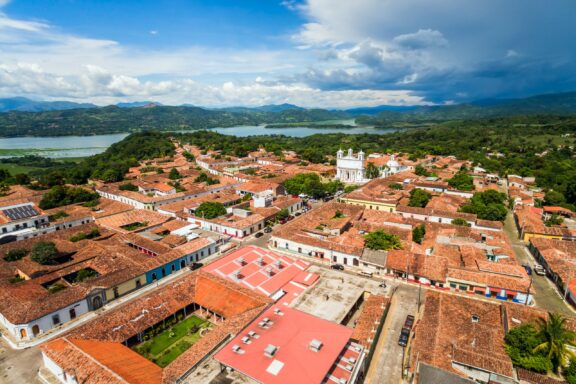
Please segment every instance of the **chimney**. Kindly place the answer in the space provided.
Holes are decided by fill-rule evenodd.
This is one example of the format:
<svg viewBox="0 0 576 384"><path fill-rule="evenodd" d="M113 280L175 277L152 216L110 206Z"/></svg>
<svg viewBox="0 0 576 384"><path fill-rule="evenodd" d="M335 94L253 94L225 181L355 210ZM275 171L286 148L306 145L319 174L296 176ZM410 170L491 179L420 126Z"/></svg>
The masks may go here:
<svg viewBox="0 0 576 384"><path fill-rule="evenodd" d="M264 261L263 257L259 257L257 260L258 265L262 266L264 265Z"/></svg>

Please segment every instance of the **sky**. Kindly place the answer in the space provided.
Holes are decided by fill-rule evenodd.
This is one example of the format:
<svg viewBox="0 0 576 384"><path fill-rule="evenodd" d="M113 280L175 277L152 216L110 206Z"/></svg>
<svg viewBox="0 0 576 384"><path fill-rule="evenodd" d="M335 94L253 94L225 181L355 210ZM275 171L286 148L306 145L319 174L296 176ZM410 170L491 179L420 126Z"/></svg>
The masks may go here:
<svg viewBox="0 0 576 384"><path fill-rule="evenodd" d="M289 103L306 107L349 108L364 106L452 104L491 98L517 98L538 94L576 90L576 2L572 0L238 0L0 0L0 97L20 96L42 100L66 100L104 105L134 101L154 101L171 105L190 104L209 107L242 106Z"/></svg>

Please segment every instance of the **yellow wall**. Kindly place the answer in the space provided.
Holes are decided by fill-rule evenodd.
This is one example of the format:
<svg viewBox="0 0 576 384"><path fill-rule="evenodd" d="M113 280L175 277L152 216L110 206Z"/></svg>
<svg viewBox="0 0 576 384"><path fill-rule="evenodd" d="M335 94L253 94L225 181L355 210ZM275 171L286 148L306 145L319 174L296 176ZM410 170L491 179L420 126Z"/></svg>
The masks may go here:
<svg viewBox="0 0 576 384"><path fill-rule="evenodd" d="M531 238L545 238L549 239L562 240L562 236L541 234L535 233L525 232L523 235L523 239L527 244Z"/></svg>
<svg viewBox="0 0 576 384"><path fill-rule="evenodd" d="M396 204L369 201L350 199L344 197L344 198L339 199L343 202L347 204L358 205L364 206L365 208L387 212L396 212Z"/></svg>
<svg viewBox="0 0 576 384"><path fill-rule="evenodd" d="M136 289L136 280L140 280L142 288L146 283L146 275L144 274L133 279L120 284L115 287L118 288L118 293L120 297L127 293ZM115 300L114 292L113 288L106 290L106 297L107 301Z"/></svg>

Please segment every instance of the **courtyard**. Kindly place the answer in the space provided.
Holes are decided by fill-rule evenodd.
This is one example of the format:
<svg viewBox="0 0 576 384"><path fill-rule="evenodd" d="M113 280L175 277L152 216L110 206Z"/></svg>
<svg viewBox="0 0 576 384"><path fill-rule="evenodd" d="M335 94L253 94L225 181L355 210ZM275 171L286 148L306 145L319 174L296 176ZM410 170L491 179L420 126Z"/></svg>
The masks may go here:
<svg viewBox="0 0 576 384"><path fill-rule="evenodd" d="M168 365L188 349L202 337L211 329L211 323L204 319L195 315L189 317L180 321L176 317L175 321L168 321L158 324L145 334L143 342L133 347L136 352L150 360L162 368Z"/></svg>

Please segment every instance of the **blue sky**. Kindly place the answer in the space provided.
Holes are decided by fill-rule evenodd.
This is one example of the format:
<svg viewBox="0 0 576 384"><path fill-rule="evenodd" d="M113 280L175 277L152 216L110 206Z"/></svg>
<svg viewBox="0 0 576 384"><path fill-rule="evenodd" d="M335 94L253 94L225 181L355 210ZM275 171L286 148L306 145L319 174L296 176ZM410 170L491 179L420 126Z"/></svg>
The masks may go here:
<svg viewBox="0 0 576 384"><path fill-rule="evenodd" d="M576 5L573 0L487 0L472 2L457 0L232 0L170 1L0 0L0 97L23 96L40 99L92 102L102 105L124 101L151 100L169 104L187 103L204 106L255 105L287 102L310 107L344 108L385 104L400 105L454 103L478 99L520 97L542 93L576 90L576 51L573 40L576 35Z"/></svg>

